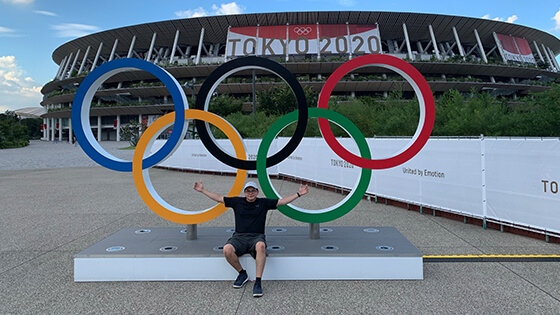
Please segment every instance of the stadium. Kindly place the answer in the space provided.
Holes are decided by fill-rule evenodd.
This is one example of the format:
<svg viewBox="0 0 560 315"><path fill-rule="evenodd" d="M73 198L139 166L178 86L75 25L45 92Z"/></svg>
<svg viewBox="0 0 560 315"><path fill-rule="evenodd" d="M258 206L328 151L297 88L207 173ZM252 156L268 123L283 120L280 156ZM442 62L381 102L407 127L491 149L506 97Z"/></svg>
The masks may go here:
<svg viewBox="0 0 560 315"><path fill-rule="evenodd" d="M104 63L121 58L136 58L145 60L164 68L180 82L189 100L194 99L206 77L227 61L244 56L259 56L277 61L295 75L302 86L319 91L327 77L345 61L364 54L388 54L405 60L414 66L425 78L435 96L452 89L465 93L475 90L513 99L535 92L547 90L549 83L560 77L560 66L555 58L560 52L560 40L549 33L526 26L491 20L447 15L399 12L294 12L230 15L179 19L128 26L101 32L75 39L60 46L53 52L52 59L60 67L52 81L46 84L41 91L44 96L41 104L47 112L43 116L43 141L67 141L72 139L71 106L78 87L89 73ZM90 112L90 125L98 141L121 141L120 126L136 120L148 125L163 114L174 110L173 100L165 86L148 72L130 70L108 78L95 94ZM405 97L414 97L414 90L401 76L387 69L376 67L363 67L354 71L335 87L333 94L350 97L361 95L387 96L390 91L402 90ZM222 82L218 89L219 93L237 96L250 95L258 90L282 83L269 73L245 70Z"/></svg>

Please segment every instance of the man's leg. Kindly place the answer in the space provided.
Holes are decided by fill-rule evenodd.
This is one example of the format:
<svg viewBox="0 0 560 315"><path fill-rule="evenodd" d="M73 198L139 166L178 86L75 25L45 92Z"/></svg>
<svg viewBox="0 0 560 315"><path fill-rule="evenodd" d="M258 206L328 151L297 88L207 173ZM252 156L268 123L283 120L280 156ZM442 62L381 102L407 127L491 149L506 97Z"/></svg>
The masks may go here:
<svg viewBox="0 0 560 315"><path fill-rule="evenodd" d="M242 267L240 263L235 249L233 245L229 244L224 245L223 249L223 253L225 257L228 262L235 270L239 272L237 277L232 286L237 289L242 288L248 280L248 276L246 272Z"/></svg>
<svg viewBox="0 0 560 315"><path fill-rule="evenodd" d="M223 248L223 253L225 257L227 262L238 272L239 272L243 269L241 264L240 263L234 247L230 244L226 244Z"/></svg>
<svg viewBox="0 0 560 315"><path fill-rule="evenodd" d="M266 260L266 246L264 242L260 241L256 243L255 248L256 255L255 259L256 263L256 278L253 289L253 297L261 297L263 294L261 280Z"/></svg>
<svg viewBox="0 0 560 315"><path fill-rule="evenodd" d="M256 255L255 259L256 263L256 276L257 278L261 278L264 270L266 259L266 246L264 242L260 241L256 243L255 248Z"/></svg>

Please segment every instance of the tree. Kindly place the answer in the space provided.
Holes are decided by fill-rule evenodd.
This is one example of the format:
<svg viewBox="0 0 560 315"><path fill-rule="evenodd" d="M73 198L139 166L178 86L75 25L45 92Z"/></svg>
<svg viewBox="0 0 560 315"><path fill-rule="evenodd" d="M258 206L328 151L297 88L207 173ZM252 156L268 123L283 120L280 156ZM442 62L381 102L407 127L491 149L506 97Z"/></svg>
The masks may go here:
<svg viewBox="0 0 560 315"><path fill-rule="evenodd" d="M146 124L140 123L136 121L132 120L128 124L124 124L120 129L121 137L124 140L128 140L131 146L136 147L136 146L138 142L142 131L143 132L147 128Z"/></svg>
<svg viewBox="0 0 560 315"><path fill-rule="evenodd" d="M466 95L456 90L449 90L436 99L436 116L432 136L478 136L482 134L486 136L517 136L560 137L560 85L554 83L549 90L532 94L517 101L494 96L486 92L471 91ZM417 129L419 118L419 106L416 99L405 99L401 90L394 90L385 98L375 98L371 96L346 97L332 96L329 100L329 109L340 113L352 121L366 137L383 136L412 136ZM269 127L280 117L298 108L293 92L286 86L259 92L257 114L245 114L240 111L223 116L227 120L237 129L244 138L261 138ZM309 119L305 134L306 138L320 136L316 119ZM316 107L318 94L307 87L305 91L309 107ZM348 137L347 133L335 124L331 123L332 132L338 137ZM295 129L295 124L290 124L279 135L290 137ZM225 135L215 132L217 138Z"/></svg>
<svg viewBox="0 0 560 315"><path fill-rule="evenodd" d="M209 111L223 117L233 113L240 112L243 110L243 101L234 97L230 96L226 94L220 94L211 98L209 106Z"/></svg>
<svg viewBox="0 0 560 315"><path fill-rule="evenodd" d="M261 111L268 115L284 115L298 109L298 104L295 96L292 90L287 86L282 86L280 87L274 87L268 90L257 92L257 98L258 104L257 111ZM310 87L304 87L304 92L308 107L313 107L317 106L318 92L313 91Z"/></svg>
<svg viewBox="0 0 560 315"><path fill-rule="evenodd" d="M28 132L29 139L40 139L42 136L41 126L42 124L42 119L40 118L24 118L26 119L21 119L20 122L21 123L27 126L29 133Z"/></svg>
<svg viewBox="0 0 560 315"><path fill-rule="evenodd" d="M14 112L7 111L3 114L0 114L0 149L9 148L15 148L27 146L29 143L29 131L26 125L21 123L18 117Z"/></svg>

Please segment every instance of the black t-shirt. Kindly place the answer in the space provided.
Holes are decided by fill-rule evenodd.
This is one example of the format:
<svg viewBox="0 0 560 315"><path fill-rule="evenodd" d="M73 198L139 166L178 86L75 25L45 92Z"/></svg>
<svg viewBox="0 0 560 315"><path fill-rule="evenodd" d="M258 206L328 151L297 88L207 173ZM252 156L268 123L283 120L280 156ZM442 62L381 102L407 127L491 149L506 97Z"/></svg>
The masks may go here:
<svg viewBox="0 0 560 315"><path fill-rule="evenodd" d="M248 202L245 197L224 197L224 205L233 209L235 218L235 232L240 233L265 233L266 216L268 211L277 207L278 199L258 198L253 202Z"/></svg>

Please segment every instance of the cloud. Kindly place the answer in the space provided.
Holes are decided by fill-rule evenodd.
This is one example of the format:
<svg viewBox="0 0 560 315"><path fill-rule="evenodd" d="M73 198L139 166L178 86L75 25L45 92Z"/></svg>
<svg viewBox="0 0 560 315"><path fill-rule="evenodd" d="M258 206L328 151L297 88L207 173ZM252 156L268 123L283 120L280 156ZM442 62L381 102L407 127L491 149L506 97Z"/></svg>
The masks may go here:
<svg viewBox="0 0 560 315"><path fill-rule="evenodd" d="M34 13L48 16L57 16L57 14L49 11L40 10L36 10L35 12L34 10Z"/></svg>
<svg viewBox="0 0 560 315"><path fill-rule="evenodd" d="M560 8L555 14L553 18L551 19L555 21L555 25L554 30L556 31L560 30Z"/></svg>
<svg viewBox="0 0 560 315"><path fill-rule="evenodd" d="M23 4L24 5L30 4L34 2L34 0L2 0L2 2L10 4L21 5Z"/></svg>
<svg viewBox="0 0 560 315"><path fill-rule="evenodd" d="M0 26L0 37L13 37L15 34L15 30L5 27Z"/></svg>
<svg viewBox="0 0 560 315"><path fill-rule="evenodd" d="M237 2L232 2L230 3L222 4L219 6L213 5L212 8L213 9L215 14L218 15L224 15L241 14L244 10L245 8L235 3Z"/></svg>
<svg viewBox="0 0 560 315"><path fill-rule="evenodd" d="M513 15L509 17L506 20L506 22L510 23L514 23L518 18L518 16L517 15Z"/></svg>
<svg viewBox="0 0 560 315"><path fill-rule="evenodd" d="M337 0L338 4L342 6L348 7L352 7L356 5L356 1L354 0Z"/></svg>
<svg viewBox="0 0 560 315"><path fill-rule="evenodd" d="M200 17L208 15L206 11L201 7L200 7L193 10L188 10L175 12L175 15L181 18L187 18Z"/></svg>
<svg viewBox="0 0 560 315"><path fill-rule="evenodd" d="M63 38L69 37L73 38L78 37L82 37L96 32L100 30L100 28L95 26L80 24L67 23L65 24L60 24L51 26L51 29L55 30L56 32L55 36Z"/></svg>
<svg viewBox="0 0 560 315"><path fill-rule="evenodd" d="M518 18L518 16L516 15L509 16L508 18L504 20L503 18L499 17L491 18L489 14L487 14L483 16L480 18L485 19L497 21L504 21L508 23L514 23Z"/></svg>
<svg viewBox="0 0 560 315"><path fill-rule="evenodd" d="M0 56L0 114L8 110L14 110L27 107L38 107L42 97L41 91L41 86L36 83L31 77L25 77L24 71L18 66L15 56Z"/></svg>
<svg viewBox="0 0 560 315"><path fill-rule="evenodd" d="M244 12L245 8L239 5L235 2L229 2L231 3L226 3L218 5L212 5L212 11L210 13L201 7L191 10L179 11L175 12L175 16L182 18L192 18L205 16L212 15L225 15L240 14Z"/></svg>

